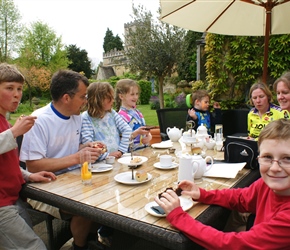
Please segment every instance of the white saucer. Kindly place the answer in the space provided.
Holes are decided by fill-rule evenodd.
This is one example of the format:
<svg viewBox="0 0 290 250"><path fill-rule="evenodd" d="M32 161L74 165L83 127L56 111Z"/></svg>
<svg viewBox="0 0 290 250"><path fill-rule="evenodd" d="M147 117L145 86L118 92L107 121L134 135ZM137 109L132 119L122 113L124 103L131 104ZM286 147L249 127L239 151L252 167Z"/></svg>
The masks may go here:
<svg viewBox="0 0 290 250"><path fill-rule="evenodd" d="M173 169L179 166L178 165L178 164L174 162L173 162L171 166L162 166L161 167L160 162L156 162L158 163L154 163L153 166L159 169L165 169L163 170L169 169Z"/></svg>
<svg viewBox="0 0 290 250"><path fill-rule="evenodd" d="M113 169L113 166L109 164L101 163L94 163L96 164L91 164L91 172L97 173L109 171Z"/></svg>
<svg viewBox="0 0 290 250"><path fill-rule="evenodd" d="M193 200L189 197L179 196L181 206L184 211L186 211L190 209L193 205L194 204ZM154 201L151 202L146 204L145 206L145 210L150 214L157 217L166 217L166 214L159 214L154 211L151 207L154 206L158 206L158 204Z"/></svg>

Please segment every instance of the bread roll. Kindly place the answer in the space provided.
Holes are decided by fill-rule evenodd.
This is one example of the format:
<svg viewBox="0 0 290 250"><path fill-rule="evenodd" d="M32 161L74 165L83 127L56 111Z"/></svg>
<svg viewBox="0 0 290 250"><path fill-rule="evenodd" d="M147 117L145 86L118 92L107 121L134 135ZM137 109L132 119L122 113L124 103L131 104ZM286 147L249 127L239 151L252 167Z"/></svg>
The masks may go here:
<svg viewBox="0 0 290 250"><path fill-rule="evenodd" d="M136 171L135 175L135 179L140 182L142 182L148 180L148 175L146 171L142 170L137 170L139 171Z"/></svg>

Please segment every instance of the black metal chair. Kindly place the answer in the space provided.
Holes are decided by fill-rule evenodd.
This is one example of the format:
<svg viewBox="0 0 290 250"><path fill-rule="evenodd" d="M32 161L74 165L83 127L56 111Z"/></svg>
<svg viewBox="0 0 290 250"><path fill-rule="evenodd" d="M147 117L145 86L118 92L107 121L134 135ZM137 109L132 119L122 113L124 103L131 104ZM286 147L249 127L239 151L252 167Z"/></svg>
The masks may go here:
<svg viewBox="0 0 290 250"><path fill-rule="evenodd" d="M166 131L169 126L171 128L176 127L180 129L183 128L185 131L186 125L186 119L188 111L188 108L163 108L165 109L160 109L156 110L160 129L160 134L163 141L168 140L169 138Z"/></svg>
<svg viewBox="0 0 290 250"><path fill-rule="evenodd" d="M223 136L225 137L229 135L242 136L247 136L247 117L250 110L251 109L235 109L233 110L226 110L222 111L222 116L223 132Z"/></svg>
<svg viewBox="0 0 290 250"><path fill-rule="evenodd" d="M254 223L256 215L254 214L250 214L247 221L246 225L246 229L247 231L250 230Z"/></svg>
<svg viewBox="0 0 290 250"><path fill-rule="evenodd" d="M28 203L26 203L27 205L26 209L28 213L30 216L32 223L33 227L39 224L44 221L45 221L48 237L48 249L53 250L57 250L61 248L68 240L72 238L72 236L70 228L70 221L68 220L63 220L56 218L49 214L32 208ZM20 136L16 138L16 140L18 145L18 149L20 153L23 136ZM26 165L25 163L20 161L20 166L24 169L26 169Z"/></svg>

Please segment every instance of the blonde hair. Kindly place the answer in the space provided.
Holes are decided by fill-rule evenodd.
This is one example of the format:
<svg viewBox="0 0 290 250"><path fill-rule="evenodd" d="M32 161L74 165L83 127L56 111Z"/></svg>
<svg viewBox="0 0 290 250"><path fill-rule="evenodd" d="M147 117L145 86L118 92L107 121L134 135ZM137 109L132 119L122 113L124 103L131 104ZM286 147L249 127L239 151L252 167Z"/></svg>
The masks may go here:
<svg viewBox="0 0 290 250"><path fill-rule="evenodd" d="M105 99L109 99L110 100L114 99L114 90L110 83L106 82L93 82L95 83L91 83L87 89L87 110L88 114L92 117L98 118L102 118L105 114L106 112L103 107L103 103Z"/></svg>
<svg viewBox="0 0 290 250"><path fill-rule="evenodd" d="M278 83L282 81L282 82L286 84L289 90L290 90L290 72L287 72L285 73L274 82L273 88L276 93L277 93L277 87Z"/></svg>
<svg viewBox="0 0 290 250"><path fill-rule="evenodd" d="M260 82L258 83L256 83L252 85L249 92L249 97L250 103L253 107L254 105L252 101L252 92L255 90L260 89L264 92L267 97L269 104L272 100L272 94L270 90L264 83Z"/></svg>
<svg viewBox="0 0 290 250"><path fill-rule="evenodd" d="M259 148L261 144L264 140L268 139L277 140L289 140L290 138L290 132L289 134L290 128L290 120L282 118L282 119L275 120L271 122L265 127L264 127L259 136L258 140L258 144Z"/></svg>
<svg viewBox="0 0 290 250"><path fill-rule="evenodd" d="M125 94L129 93L132 87L137 87L140 95L140 87L137 82L131 79L121 79L116 83L115 92L115 97L116 111L118 112L121 106L121 102L122 102L119 96L121 94Z"/></svg>

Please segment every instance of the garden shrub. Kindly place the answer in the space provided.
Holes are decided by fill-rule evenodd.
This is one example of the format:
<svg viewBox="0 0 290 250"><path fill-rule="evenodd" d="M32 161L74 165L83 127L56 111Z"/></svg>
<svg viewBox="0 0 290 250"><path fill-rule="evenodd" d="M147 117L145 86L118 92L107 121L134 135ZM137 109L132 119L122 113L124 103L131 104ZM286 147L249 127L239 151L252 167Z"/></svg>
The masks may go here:
<svg viewBox="0 0 290 250"><path fill-rule="evenodd" d="M186 102L186 95L188 95L183 92L181 93L175 97L175 99L176 107L181 108L185 108L187 107Z"/></svg>
<svg viewBox="0 0 290 250"><path fill-rule="evenodd" d="M150 100L149 101L150 107L153 111L154 110L160 109L160 104L159 97L157 96L151 96Z"/></svg>
<svg viewBox="0 0 290 250"><path fill-rule="evenodd" d="M138 83L141 89L141 93L139 98L139 102L140 101L142 105L149 104L150 99L151 95L151 82L149 81L143 80L139 80Z"/></svg>

